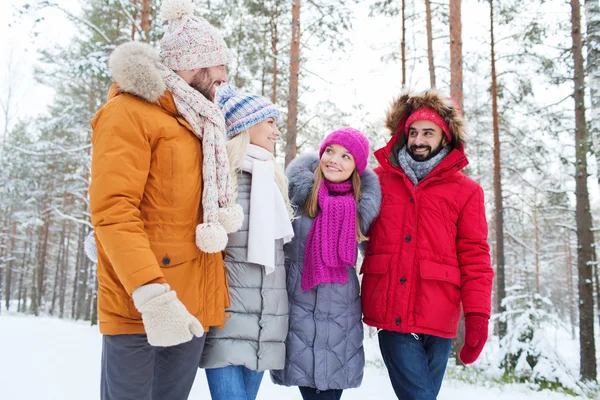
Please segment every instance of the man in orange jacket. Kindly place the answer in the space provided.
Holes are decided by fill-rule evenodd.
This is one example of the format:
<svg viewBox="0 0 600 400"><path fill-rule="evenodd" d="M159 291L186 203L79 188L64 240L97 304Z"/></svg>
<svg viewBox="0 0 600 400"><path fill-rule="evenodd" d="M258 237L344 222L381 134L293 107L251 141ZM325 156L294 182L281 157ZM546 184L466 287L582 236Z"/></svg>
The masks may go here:
<svg viewBox="0 0 600 400"><path fill-rule="evenodd" d="M230 61L230 54L219 32L202 18L194 17L192 0L164 0L161 15L168 22L158 53L147 44L132 42L119 46L111 55L109 67L115 82L110 90L109 99L92 121L93 134L92 181L90 188L91 219L94 226L98 260L98 301L100 330L103 335L101 399L186 399L191 389L204 345L204 333L212 326L222 326L229 301L223 256L228 233L239 229L244 215L231 202L232 190L225 146L225 123L222 113L213 102L217 86L226 80L225 65Z"/></svg>

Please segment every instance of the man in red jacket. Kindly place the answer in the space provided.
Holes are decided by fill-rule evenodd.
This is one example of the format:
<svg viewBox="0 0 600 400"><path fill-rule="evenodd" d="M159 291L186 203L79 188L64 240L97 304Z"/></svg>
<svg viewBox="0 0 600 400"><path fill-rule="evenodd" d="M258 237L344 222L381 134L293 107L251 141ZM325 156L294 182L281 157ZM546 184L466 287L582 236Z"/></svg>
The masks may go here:
<svg viewBox="0 0 600 400"><path fill-rule="evenodd" d="M374 153L380 165L375 171L380 179L383 198L380 214L371 227L362 269L362 303L365 323L380 329L379 336L380 349L396 394L401 400L434 400L439 392L450 352L452 338L456 336L462 305L465 315L465 344L460 352L460 359L466 364L474 362L480 354L487 339L490 313L493 272L490 261L483 191L480 185L461 172L468 163L464 153L464 121L457 104L431 90L419 95L404 93L393 102L386 119L386 126L393 134L387 146Z"/></svg>

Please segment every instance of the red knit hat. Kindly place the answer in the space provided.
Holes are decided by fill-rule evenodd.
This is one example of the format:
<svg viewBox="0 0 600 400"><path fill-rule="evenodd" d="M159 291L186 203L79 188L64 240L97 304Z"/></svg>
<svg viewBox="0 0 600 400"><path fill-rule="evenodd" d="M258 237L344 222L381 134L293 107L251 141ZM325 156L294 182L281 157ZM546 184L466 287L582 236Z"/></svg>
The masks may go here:
<svg viewBox="0 0 600 400"><path fill-rule="evenodd" d="M445 120L434 110L430 108L422 107L413 112L408 118L404 126L404 132L407 137L408 133L410 127L414 122L422 120L429 121L435 123L443 131L445 135L448 140L448 144L452 142L452 137L449 126Z"/></svg>

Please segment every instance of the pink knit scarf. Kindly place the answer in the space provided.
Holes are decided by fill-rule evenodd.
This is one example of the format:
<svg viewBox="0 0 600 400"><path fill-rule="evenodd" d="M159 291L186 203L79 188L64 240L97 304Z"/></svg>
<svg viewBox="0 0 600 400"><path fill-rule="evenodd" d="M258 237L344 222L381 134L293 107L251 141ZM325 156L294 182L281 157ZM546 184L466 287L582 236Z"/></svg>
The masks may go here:
<svg viewBox="0 0 600 400"><path fill-rule="evenodd" d="M357 248L356 233L356 203L352 191L352 184L349 180L338 184L323 180L318 192L318 202L320 210L313 222L308 235L305 249L304 262L301 285L303 290L307 291L321 283L346 283L348 279L346 268L355 265Z"/></svg>

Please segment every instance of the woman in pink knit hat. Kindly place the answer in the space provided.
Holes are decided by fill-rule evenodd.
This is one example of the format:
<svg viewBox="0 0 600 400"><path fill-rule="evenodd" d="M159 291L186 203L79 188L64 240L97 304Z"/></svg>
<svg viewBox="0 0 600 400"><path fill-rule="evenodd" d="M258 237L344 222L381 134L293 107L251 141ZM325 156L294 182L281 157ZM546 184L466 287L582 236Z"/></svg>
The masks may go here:
<svg viewBox="0 0 600 400"><path fill-rule="evenodd" d="M304 399L340 399L343 390L360 386L364 368L363 332L359 284L355 268L358 245L367 239L366 234L371 223L378 214L381 201L381 193L377 177L367 166L370 149L367 137L354 128L344 128L330 133L321 144L319 154L301 156L291 163L286 172L289 182L290 201L296 209L296 218L293 223L294 239L284 247L289 307L289 328L286 344L286 360L284 369L271 372L274 383L287 386L298 386Z"/></svg>

